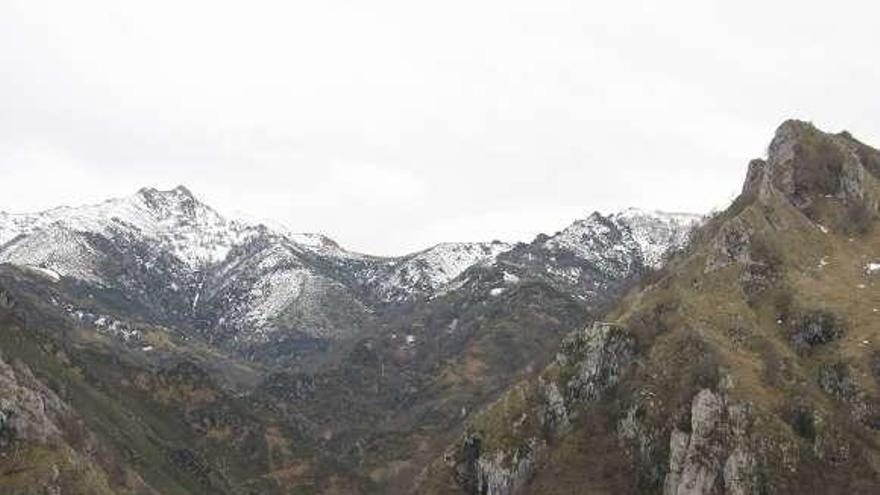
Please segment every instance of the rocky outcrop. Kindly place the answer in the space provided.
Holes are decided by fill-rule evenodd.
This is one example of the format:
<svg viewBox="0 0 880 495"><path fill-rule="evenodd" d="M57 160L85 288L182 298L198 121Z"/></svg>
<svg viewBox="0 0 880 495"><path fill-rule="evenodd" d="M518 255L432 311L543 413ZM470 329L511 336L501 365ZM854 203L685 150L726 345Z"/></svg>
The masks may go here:
<svg viewBox="0 0 880 495"><path fill-rule="evenodd" d="M29 368L19 361L13 361L10 366L0 355L0 450L17 441L47 443L60 438L61 433L57 423L61 415L66 413L67 407L56 394L46 387L34 377Z"/></svg>
<svg viewBox="0 0 880 495"><path fill-rule="evenodd" d="M730 221L723 225L712 241L712 249L706 263L705 272L710 272L734 264L746 265L751 262L750 242L752 233L750 227L739 221Z"/></svg>
<svg viewBox="0 0 880 495"><path fill-rule="evenodd" d="M857 379L854 375L852 368L846 361L835 361L820 365L817 379L819 386L822 390L841 402L846 403L853 418L862 423L874 429L880 429L880 418L878 420L877 403L859 384Z"/></svg>
<svg viewBox="0 0 880 495"><path fill-rule="evenodd" d="M96 460L99 448L92 441L87 431L83 430L74 411L40 380L36 378L29 367L18 359L8 361L0 355L0 474L0 492L11 495L36 495L74 493L85 493L107 495L114 492L108 487L106 473ZM128 479L129 487L139 483L140 493L153 494L136 474Z"/></svg>
<svg viewBox="0 0 880 495"><path fill-rule="evenodd" d="M809 123L790 119L780 126L768 150L768 172L773 183L797 208L807 211L823 198L832 198L851 206L862 206L873 212L877 212L878 202L876 191L876 171L872 165L877 159L877 153L858 142L846 133L835 135L823 133Z"/></svg>
<svg viewBox="0 0 880 495"><path fill-rule="evenodd" d="M536 439L529 439L525 447L511 453L503 451L496 451L492 457L481 457L477 462L477 482L480 494L493 495L512 495L519 492L526 485L533 475L538 464L541 456L546 450L546 446L543 441Z"/></svg>
<svg viewBox="0 0 880 495"><path fill-rule="evenodd" d="M585 413L584 405L601 399L604 392L618 383L635 356L635 340L624 328L615 325L597 322L565 338L554 362L534 382L522 384L512 390L475 419L470 432L446 456L446 462L457 475L457 482L467 493L486 495L512 495L518 493L526 486L540 464L549 442L566 432L571 420Z"/></svg>
<svg viewBox="0 0 880 495"><path fill-rule="evenodd" d="M634 354L634 342L631 336L620 327L609 323L595 323L585 331L572 334L562 341L560 352L556 355L556 362L561 368L570 367L574 368L574 374L567 382L567 402L571 405L596 400L602 392L618 382L624 370L630 363Z"/></svg>
<svg viewBox="0 0 880 495"><path fill-rule="evenodd" d="M795 347L800 351L805 351L815 347L829 343L842 337L845 333L845 324L841 321L833 314L827 311L821 310L816 310L805 313L795 320L791 331L791 340Z"/></svg>
<svg viewBox="0 0 880 495"><path fill-rule="evenodd" d="M0 309L11 309L14 305L12 300L8 293L0 288Z"/></svg>
<svg viewBox="0 0 880 495"><path fill-rule="evenodd" d="M693 399L690 414L689 432L675 427L670 435L669 458L669 469L663 488L664 495L705 495L719 493L738 495L755 493L756 481L756 459L749 446L748 435L751 419L748 406L729 402L725 397L703 388Z"/></svg>

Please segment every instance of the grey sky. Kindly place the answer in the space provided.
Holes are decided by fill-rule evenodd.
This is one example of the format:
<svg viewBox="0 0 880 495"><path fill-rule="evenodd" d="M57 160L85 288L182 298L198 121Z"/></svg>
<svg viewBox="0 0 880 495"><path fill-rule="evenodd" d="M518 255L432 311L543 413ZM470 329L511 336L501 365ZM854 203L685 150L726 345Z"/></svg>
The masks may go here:
<svg viewBox="0 0 880 495"><path fill-rule="evenodd" d="M182 183L223 212L241 211L282 222L295 230L324 232L350 248L380 254L403 253L445 240L527 239L539 231L554 231L595 209L608 211L630 206L697 212L724 205L740 186L748 159L762 155L775 127L787 117L803 118L833 132L846 128L867 143L880 144L880 36L876 2L745 1L725 2L443 1L144 2L4 0L0 10L0 211L26 211L129 194L145 185L169 188Z"/></svg>

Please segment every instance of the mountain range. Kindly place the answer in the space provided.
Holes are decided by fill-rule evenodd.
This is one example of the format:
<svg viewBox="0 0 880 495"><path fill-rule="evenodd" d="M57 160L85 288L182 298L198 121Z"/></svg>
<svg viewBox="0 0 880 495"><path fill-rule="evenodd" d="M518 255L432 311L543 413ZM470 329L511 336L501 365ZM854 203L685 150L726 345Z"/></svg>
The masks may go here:
<svg viewBox="0 0 880 495"><path fill-rule="evenodd" d="M329 238L222 216L182 186L165 192L145 187L132 196L79 207L61 207L33 214L0 214L0 285L4 302L1 345L10 394L28 397L2 404L0 429L9 433L7 446L28 446L24 454L0 462L10 476L0 484L15 493L32 493L28 487L78 493L268 493L401 492L462 427L468 417L517 381L546 366L566 332L586 323L645 274L658 269L668 255L682 249L702 216L631 210L609 215L594 213L551 235L540 235L528 243L444 243L401 257L379 257L348 251ZM45 429L49 438L29 435Z"/></svg>
<svg viewBox="0 0 880 495"><path fill-rule="evenodd" d="M523 242L448 243L396 258L351 252L325 236L224 217L181 186L168 191L144 189L129 197L31 214L0 214L0 492L16 495L54 493L165 495L224 494L615 494L712 495L769 494L874 494L880 486L880 234L880 153L845 132L829 134L804 121L788 120L776 130L765 157L749 162L740 194L726 210L705 216L634 210L585 216L558 232Z"/></svg>
<svg viewBox="0 0 880 495"><path fill-rule="evenodd" d="M632 209L605 217L597 212L551 236L543 235L530 244L484 243L445 243L402 257L378 257L348 251L321 234L300 234L224 217L197 199L187 188L180 186L167 192L145 187L132 196L81 207L62 207L34 214L0 214L0 262L28 268L54 280L68 279L81 287L122 298L143 318L182 328L230 348L250 348L302 340L333 341L355 336L367 321L386 308L435 298L469 282L462 274L472 267L494 267L505 272L504 284L488 289L497 293L519 278L540 276L589 300L610 280L629 278L643 269L658 267L665 252L683 247L690 228L700 221L697 215L648 212Z"/></svg>

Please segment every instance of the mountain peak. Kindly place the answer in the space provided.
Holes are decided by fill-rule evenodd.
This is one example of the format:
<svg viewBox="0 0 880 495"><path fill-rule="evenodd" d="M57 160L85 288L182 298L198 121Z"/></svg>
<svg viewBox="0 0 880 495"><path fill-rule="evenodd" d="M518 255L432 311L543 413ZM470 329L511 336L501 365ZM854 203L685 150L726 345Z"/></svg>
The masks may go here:
<svg viewBox="0 0 880 495"><path fill-rule="evenodd" d="M857 141L848 133L832 134L824 132L808 122L788 119L779 126L769 147L766 162L756 161L751 162L744 189L745 193L754 190L761 184L771 185L782 193L797 208L810 212L831 200L849 208L866 208L872 211L877 211L877 200L869 183L880 179L880 152Z"/></svg>
<svg viewBox="0 0 880 495"><path fill-rule="evenodd" d="M137 191L136 196L149 200L154 201L158 200L163 201L175 200L178 201L198 201L192 192L185 185L178 185L172 189L164 190L158 189L154 187L143 187Z"/></svg>
<svg viewBox="0 0 880 495"><path fill-rule="evenodd" d="M195 197L192 193L186 186L182 185L177 185L172 191L178 194L191 197Z"/></svg>
<svg viewBox="0 0 880 495"><path fill-rule="evenodd" d="M186 186L180 185L172 189L162 190L151 187L141 188L134 197L134 201L143 205L160 218L172 218L187 219L195 222L198 217L203 221L208 221L212 223L221 223L225 222L213 209L199 201Z"/></svg>

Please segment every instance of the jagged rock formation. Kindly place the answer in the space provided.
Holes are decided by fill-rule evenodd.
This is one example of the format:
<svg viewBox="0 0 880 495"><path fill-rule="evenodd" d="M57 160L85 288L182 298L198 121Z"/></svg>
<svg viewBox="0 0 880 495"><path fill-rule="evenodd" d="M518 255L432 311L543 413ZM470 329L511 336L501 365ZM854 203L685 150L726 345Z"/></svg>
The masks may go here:
<svg viewBox="0 0 880 495"><path fill-rule="evenodd" d="M576 420L583 406L598 399L608 389L616 385L633 358L635 351L635 342L632 336L622 329L608 323L594 323L583 330L567 336L553 362L533 383L522 384L514 388L488 410L474 418L467 434L444 454L442 465L433 468L439 470L447 468L456 473L456 482L468 492L490 495L511 495L522 490L532 478L550 443L568 431L571 421Z"/></svg>
<svg viewBox="0 0 880 495"><path fill-rule="evenodd" d="M82 421L71 407L34 375L28 366L19 360L8 361L0 355L0 455L0 467L3 473L0 482L3 492L15 495L43 493L64 493L73 492L103 494L112 493L107 481L107 468L113 467L109 462L103 466L95 459L78 449L93 448L94 440L83 428ZM136 475L132 472L131 485L142 484Z"/></svg>
<svg viewBox="0 0 880 495"><path fill-rule="evenodd" d="M686 431L674 428L670 436L669 457L669 467L663 490L664 495L683 495L712 493L720 485L723 492L736 495L755 493L758 482L757 462L749 444L748 433L752 419L747 405L737 404L728 404L724 397L716 394L708 389L703 389L694 397L690 413L690 424Z"/></svg>

